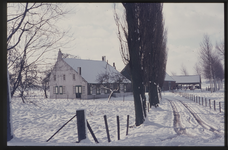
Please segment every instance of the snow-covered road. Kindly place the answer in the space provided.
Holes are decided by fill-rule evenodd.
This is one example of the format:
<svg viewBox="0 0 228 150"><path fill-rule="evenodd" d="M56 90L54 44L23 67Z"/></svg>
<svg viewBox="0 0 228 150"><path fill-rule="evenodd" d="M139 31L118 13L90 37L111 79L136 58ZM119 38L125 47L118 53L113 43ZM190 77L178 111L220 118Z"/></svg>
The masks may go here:
<svg viewBox="0 0 228 150"><path fill-rule="evenodd" d="M189 99L182 97L177 93L164 92L158 108L151 107L148 113L147 109L147 117L144 123L138 127L134 126L134 104L132 96L125 97L124 102L122 98L112 98L109 103L106 99L84 100L77 100L67 99L61 100L37 98L32 100L36 105L31 103L23 104L20 99L13 98L11 104L14 135L14 139L7 143L9 145L25 145L49 146L51 145L58 146L224 146L224 110L221 114L218 110L215 111L209 107L200 105ZM71 121L48 142L46 142L57 130L73 116L75 115L77 109L86 109L86 118L99 142L100 143L95 143L90 133L88 131L88 140L84 140L79 143L74 143L78 140L77 133L77 127L75 118ZM108 142L103 115L106 115L110 134L111 142ZM120 125L120 140L117 139L117 127L116 116L119 115ZM224 93L219 91L215 100L222 102L222 98L224 102ZM127 137L126 134L127 114L130 116L129 123L130 126ZM200 96L213 97L208 93L200 92L194 91Z"/></svg>

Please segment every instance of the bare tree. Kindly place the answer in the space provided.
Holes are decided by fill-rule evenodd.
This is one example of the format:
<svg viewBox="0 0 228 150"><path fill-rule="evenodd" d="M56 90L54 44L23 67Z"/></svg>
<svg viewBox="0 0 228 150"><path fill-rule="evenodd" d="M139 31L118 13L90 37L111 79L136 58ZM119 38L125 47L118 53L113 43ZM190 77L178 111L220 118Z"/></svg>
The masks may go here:
<svg viewBox="0 0 228 150"><path fill-rule="evenodd" d="M27 72L26 68L31 68L30 66L37 64L34 66L44 65L46 61L45 60L44 54L60 47L67 43L66 41L61 42L64 36L69 33L62 31L56 26L56 22L63 16L69 12L67 11L62 11L61 4L47 3L8 3L7 7L8 11L7 18L7 61L8 69L13 78L11 81L11 95L12 97L19 86L23 86L22 84L27 79L22 77L23 74Z"/></svg>
<svg viewBox="0 0 228 150"><path fill-rule="evenodd" d="M48 98L47 93L47 92L49 89L49 84L51 72L52 69L45 69L47 70L41 71L39 72L43 75L40 77L41 82L40 80L41 84L40 88L44 91L45 98Z"/></svg>
<svg viewBox="0 0 228 150"><path fill-rule="evenodd" d="M202 71L200 67L199 63L196 63L194 67L195 72L197 75L201 75L202 73Z"/></svg>
<svg viewBox="0 0 228 150"><path fill-rule="evenodd" d="M181 68L180 70L182 74L186 76L187 74L188 76L188 73L185 65L182 63Z"/></svg>
<svg viewBox="0 0 228 150"><path fill-rule="evenodd" d="M220 41L218 44L216 41L216 49L220 56L221 60L224 60L225 53L224 48L224 41Z"/></svg>
<svg viewBox="0 0 228 150"><path fill-rule="evenodd" d="M105 73L100 73L97 78L98 83L100 83L100 88L105 90L109 90L110 92L108 99L108 103L109 102L113 93L119 91L120 89L120 85L126 83L128 83L128 79L121 74L120 74L116 72L103 72ZM112 85L117 85L115 86L110 86Z"/></svg>
<svg viewBox="0 0 228 150"><path fill-rule="evenodd" d="M175 73L177 72L172 71L171 70L171 75L174 76L178 75Z"/></svg>
<svg viewBox="0 0 228 150"><path fill-rule="evenodd" d="M71 54L65 53L63 53L62 58L69 58L80 59L80 56L76 56Z"/></svg>
<svg viewBox="0 0 228 150"><path fill-rule="evenodd" d="M221 78L220 73L223 74L223 70L221 66L220 68L221 62L219 58L219 57L215 51L213 51L213 46L208 35L206 33L203 38L203 40L200 44L201 49L200 50L199 56L200 58L200 66L202 69L202 73L204 77L205 78L210 80L211 93L213 90L217 90L217 78Z"/></svg>

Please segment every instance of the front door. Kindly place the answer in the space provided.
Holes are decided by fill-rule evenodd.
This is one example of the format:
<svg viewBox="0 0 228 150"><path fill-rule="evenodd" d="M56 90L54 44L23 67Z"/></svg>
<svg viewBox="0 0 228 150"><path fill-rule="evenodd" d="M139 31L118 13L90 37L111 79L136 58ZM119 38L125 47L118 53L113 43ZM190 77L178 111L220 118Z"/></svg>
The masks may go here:
<svg viewBox="0 0 228 150"><path fill-rule="evenodd" d="M80 84L79 86L75 86L76 99L77 98L81 98L82 88L82 86Z"/></svg>

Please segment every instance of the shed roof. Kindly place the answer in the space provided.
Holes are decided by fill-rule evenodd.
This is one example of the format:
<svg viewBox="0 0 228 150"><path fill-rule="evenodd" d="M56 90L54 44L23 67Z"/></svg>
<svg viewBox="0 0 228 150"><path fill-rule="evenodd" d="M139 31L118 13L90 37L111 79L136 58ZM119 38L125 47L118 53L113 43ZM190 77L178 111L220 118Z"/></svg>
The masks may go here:
<svg viewBox="0 0 228 150"><path fill-rule="evenodd" d="M187 84L196 83L200 83L200 76L198 75L188 75L184 76L172 76L172 77L176 82L178 84Z"/></svg>
<svg viewBox="0 0 228 150"><path fill-rule="evenodd" d="M175 81L173 78L166 73L165 80L166 81Z"/></svg>
<svg viewBox="0 0 228 150"><path fill-rule="evenodd" d="M110 65L105 61L91 60L87 60L71 58L64 58L66 59L62 59L77 72L77 68L80 67L81 67L81 76L89 83L98 83L97 78L99 74L107 72L112 73L119 73L121 75L115 68ZM126 79L127 82L125 83L130 83L130 80Z"/></svg>

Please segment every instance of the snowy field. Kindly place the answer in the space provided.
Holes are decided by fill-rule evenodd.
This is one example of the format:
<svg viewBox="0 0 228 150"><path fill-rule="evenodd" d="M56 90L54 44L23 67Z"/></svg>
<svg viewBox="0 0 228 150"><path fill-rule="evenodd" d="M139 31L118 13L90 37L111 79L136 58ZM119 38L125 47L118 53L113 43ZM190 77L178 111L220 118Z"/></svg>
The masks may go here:
<svg viewBox="0 0 228 150"><path fill-rule="evenodd" d="M158 108L152 107L149 111L146 121L141 125L137 127L134 126L134 121L135 117L133 97L131 96L125 97L124 102L122 97L116 98L112 98L109 103L106 99L85 100L67 99L54 100L56 99L45 99L40 97L30 99L35 103L29 103L23 104L20 98L13 98L11 103L13 130L14 138L6 144L9 146L224 146L224 109L221 114L218 110L214 111L213 109L195 103L191 100L181 97L178 93L164 92ZM87 131L88 136L88 140L83 140L79 143L74 143L78 140L76 118L71 121L48 142L46 142L56 131L72 117L75 115L77 109L86 109L86 117L99 142L100 143L95 143L89 131ZM209 97L214 100L224 102L224 89L213 93L197 90L193 91L187 90L187 92L203 97ZM109 131L111 142L108 142L103 115L107 116ZM118 115L120 119L120 140L117 139L117 127L116 116ZM127 114L130 116L129 123L130 126L127 137L126 134Z"/></svg>

